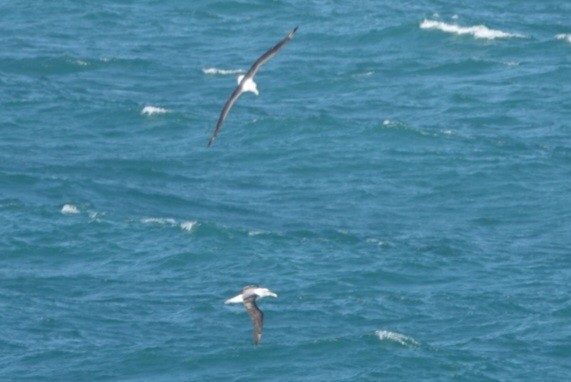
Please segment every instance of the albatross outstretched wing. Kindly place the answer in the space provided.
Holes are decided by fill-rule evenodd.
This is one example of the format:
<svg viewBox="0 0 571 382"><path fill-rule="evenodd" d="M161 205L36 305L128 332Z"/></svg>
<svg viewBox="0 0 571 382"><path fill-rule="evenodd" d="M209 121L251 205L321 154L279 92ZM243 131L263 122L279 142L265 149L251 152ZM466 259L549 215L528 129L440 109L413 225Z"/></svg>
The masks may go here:
<svg viewBox="0 0 571 382"><path fill-rule="evenodd" d="M263 321L263 313L257 306L255 302L255 296L251 296L253 297L248 298L244 301L244 305L252 321L253 325L253 339L254 345L258 345L262 335Z"/></svg>
<svg viewBox="0 0 571 382"><path fill-rule="evenodd" d="M243 80L234 91L229 98L223 108L220 115L213 133L208 143L208 148L215 139L228 113L235 102L242 92L242 86Z"/></svg>
<svg viewBox="0 0 571 382"><path fill-rule="evenodd" d="M261 66L282 49L285 44L291 40L299 27L295 27L289 34L273 47L256 60L237 87L233 92L227 101L222 110L213 133L207 145L209 147L215 139L225 119L231 108L237 99L243 92L243 84L250 79L253 78Z"/></svg>
<svg viewBox="0 0 571 382"><path fill-rule="evenodd" d="M245 79L254 77L260 67L281 50L285 44L287 44L293 37L298 29L297 25L290 33L273 47L257 59L246 74L244 78Z"/></svg>

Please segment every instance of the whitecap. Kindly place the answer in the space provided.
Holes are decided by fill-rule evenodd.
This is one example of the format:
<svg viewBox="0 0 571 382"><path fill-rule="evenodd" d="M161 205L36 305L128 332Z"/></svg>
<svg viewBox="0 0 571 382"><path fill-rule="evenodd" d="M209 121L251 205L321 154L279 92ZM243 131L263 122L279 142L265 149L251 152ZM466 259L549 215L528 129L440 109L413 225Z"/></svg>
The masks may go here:
<svg viewBox="0 0 571 382"><path fill-rule="evenodd" d="M163 114L170 112L168 109L152 106L145 106L141 112L141 114L146 115Z"/></svg>
<svg viewBox="0 0 571 382"><path fill-rule="evenodd" d="M411 337L399 333L383 330L379 330L375 332L381 341L389 341L407 347L416 347L420 346L420 343Z"/></svg>
<svg viewBox="0 0 571 382"><path fill-rule="evenodd" d="M460 35L468 34L481 39L494 39L498 38L525 37L518 34L509 33L499 30L490 29L484 25L479 25L467 27L463 27L455 24L449 24L444 22L433 20L429 20L425 19L420 25L420 29L434 29L449 33L452 33Z"/></svg>
<svg viewBox="0 0 571 382"><path fill-rule="evenodd" d="M367 241L366 242L371 244L375 244L382 247L385 246L387 246L387 243L381 240L373 238L369 238L365 240Z"/></svg>
<svg viewBox="0 0 571 382"><path fill-rule="evenodd" d="M383 125L386 126L392 123L392 121L388 119L386 119L383 121Z"/></svg>
<svg viewBox="0 0 571 382"><path fill-rule="evenodd" d="M63 214L77 214L80 212L78 208L74 205L70 204L66 204L62 207L61 212Z"/></svg>
<svg viewBox="0 0 571 382"><path fill-rule="evenodd" d="M180 224L181 229L185 230L186 231L191 232L196 225L197 223L197 221L185 221Z"/></svg>
<svg viewBox="0 0 571 382"><path fill-rule="evenodd" d="M563 40L568 42L571 43L571 34L559 34L554 37L559 40Z"/></svg>
<svg viewBox="0 0 571 382"><path fill-rule="evenodd" d="M352 77L357 78L365 77L369 77L373 75L376 72L372 71L366 71L368 72L357 73L352 75Z"/></svg>
<svg viewBox="0 0 571 382"><path fill-rule="evenodd" d="M106 215L106 213L105 212L89 211L88 210L88 215L90 219L91 222L95 222L99 223L103 220L100 219Z"/></svg>
<svg viewBox="0 0 571 382"><path fill-rule="evenodd" d="M75 60L74 63L80 66L87 66L90 64L86 61L82 60Z"/></svg>
<svg viewBox="0 0 571 382"><path fill-rule="evenodd" d="M145 218L141 219L141 223L148 224L167 225L174 226L177 224L176 220L171 218Z"/></svg>
<svg viewBox="0 0 571 382"><path fill-rule="evenodd" d="M210 68L202 68L202 72L205 74L216 75L220 74L223 75L237 74L244 73L245 71L241 69L221 69L212 67Z"/></svg>

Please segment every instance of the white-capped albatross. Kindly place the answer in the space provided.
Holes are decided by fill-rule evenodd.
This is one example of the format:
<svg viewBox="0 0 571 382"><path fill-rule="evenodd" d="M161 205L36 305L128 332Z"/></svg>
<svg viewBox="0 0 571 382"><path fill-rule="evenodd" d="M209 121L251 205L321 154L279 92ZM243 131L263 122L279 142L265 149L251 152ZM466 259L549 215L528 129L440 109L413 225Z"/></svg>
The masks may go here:
<svg viewBox="0 0 571 382"><path fill-rule="evenodd" d="M235 102L242 93L249 91L257 95L259 95L256 84L253 79L260 67L281 50L285 44L291 40L299 27L295 27L290 33L272 48L257 59L245 75L241 75L237 77L238 85L236 89L235 89L226 102L222 110L213 133L208 143L208 148L216 138L219 131L228 113Z"/></svg>
<svg viewBox="0 0 571 382"><path fill-rule="evenodd" d="M225 301L225 304L239 303L243 303L246 310L251 318L253 325L253 339L254 345L258 345L262 335L263 321L263 313L257 306L255 302L257 298L261 298L269 296L276 297L278 295L268 289L252 285L249 285L242 288L242 293Z"/></svg>

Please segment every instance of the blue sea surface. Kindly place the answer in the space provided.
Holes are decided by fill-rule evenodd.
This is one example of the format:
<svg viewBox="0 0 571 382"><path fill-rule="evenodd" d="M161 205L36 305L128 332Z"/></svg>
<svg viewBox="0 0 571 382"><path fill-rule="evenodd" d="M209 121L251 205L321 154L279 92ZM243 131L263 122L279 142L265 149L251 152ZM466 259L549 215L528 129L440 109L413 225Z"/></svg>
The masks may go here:
<svg viewBox="0 0 571 382"><path fill-rule="evenodd" d="M571 3L564 1L359 1L323 0L67 1L0 2L0 381L567 381L571 371ZM297 35L255 75L260 95L243 94L233 107L212 147L206 147L223 105L237 84L236 77L297 25ZM252 345L252 324L243 306L223 304L250 283L265 286L279 295L258 302L266 317L261 345Z"/></svg>

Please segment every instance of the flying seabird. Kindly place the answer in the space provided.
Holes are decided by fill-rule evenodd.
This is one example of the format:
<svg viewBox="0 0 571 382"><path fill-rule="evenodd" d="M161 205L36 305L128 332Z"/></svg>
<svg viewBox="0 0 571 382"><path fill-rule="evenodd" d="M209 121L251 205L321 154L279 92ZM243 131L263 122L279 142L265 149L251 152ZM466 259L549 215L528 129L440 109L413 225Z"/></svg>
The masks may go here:
<svg viewBox="0 0 571 382"><path fill-rule="evenodd" d="M226 102L222 110L213 133L208 143L208 148L216 138L219 131L225 119L231 108L240 95L244 92L250 91L257 95L259 95L256 84L253 79L260 67L281 50L285 44L291 40L299 27L295 27L290 33L272 48L257 59L245 75L239 75L237 78L238 85Z"/></svg>
<svg viewBox="0 0 571 382"><path fill-rule="evenodd" d="M239 303L243 303L253 323L253 339L254 345L258 345L262 335L263 321L263 312L258 307L255 302L257 298L261 298L269 296L276 297L278 295L268 289L252 285L249 285L242 288L242 293L232 298L225 301L225 304Z"/></svg>

